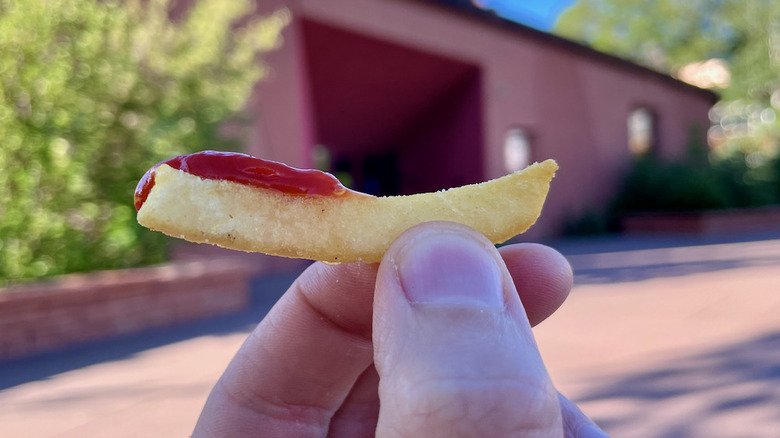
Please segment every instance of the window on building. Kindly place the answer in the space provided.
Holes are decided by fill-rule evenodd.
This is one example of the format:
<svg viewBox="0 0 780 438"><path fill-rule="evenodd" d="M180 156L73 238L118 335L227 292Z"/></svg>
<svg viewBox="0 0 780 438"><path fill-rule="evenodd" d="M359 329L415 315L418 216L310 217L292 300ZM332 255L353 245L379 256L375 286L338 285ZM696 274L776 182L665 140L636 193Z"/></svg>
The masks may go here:
<svg viewBox="0 0 780 438"><path fill-rule="evenodd" d="M524 168L530 164L531 157L530 144L530 136L526 130L518 128L513 128L507 132L504 144L504 160L506 171L511 173Z"/></svg>
<svg viewBox="0 0 780 438"><path fill-rule="evenodd" d="M649 152L655 148L656 138L656 118L653 112L647 108L640 107L635 109L629 114L627 122L628 128L628 147L632 154L639 156Z"/></svg>

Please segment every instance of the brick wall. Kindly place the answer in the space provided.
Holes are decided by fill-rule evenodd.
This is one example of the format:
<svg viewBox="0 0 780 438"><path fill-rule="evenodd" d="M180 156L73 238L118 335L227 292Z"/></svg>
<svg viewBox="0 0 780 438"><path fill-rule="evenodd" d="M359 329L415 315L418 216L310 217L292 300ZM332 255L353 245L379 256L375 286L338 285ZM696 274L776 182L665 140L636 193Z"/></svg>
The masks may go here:
<svg viewBox="0 0 780 438"><path fill-rule="evenodd" d="M621 219L621 227L624 232L633 233L670 233L711 234L723 234L780 230L780 207L774 206L769 207L691 212L652 212L628 215Z"/></svg>
<svg viewBox="0 0 780 438"><path fill-rule="evenodd" d="M8 288L0 291L0 361L27 356L54 349L190 320L234 312L246 308L250 303L249 279L258 272L258 265L251 259L233 257L217 259L197 259L176 262L162 266L63 276L50 281Z"/></svg>

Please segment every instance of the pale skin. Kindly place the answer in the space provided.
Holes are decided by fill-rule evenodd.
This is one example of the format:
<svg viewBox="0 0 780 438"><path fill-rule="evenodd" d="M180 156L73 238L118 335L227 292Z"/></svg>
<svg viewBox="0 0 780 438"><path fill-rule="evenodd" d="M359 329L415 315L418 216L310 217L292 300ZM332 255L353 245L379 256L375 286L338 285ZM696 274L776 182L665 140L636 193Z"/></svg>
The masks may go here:
<svg viewBox="0 0 780 438"><path fill-rule="evenodd" d="M336 265L314 264L301 275L248 338L210 394L194 432L194 437L535 437L593 438L607 436L574 405L556 391L542 362L530 328L550 316L564 301L572 286L572 271L566 259L551 248L534 244L507 245L498 250L480 234L465 226L435 221L412 228L394 242L379 265L358 263Z"/></svg>

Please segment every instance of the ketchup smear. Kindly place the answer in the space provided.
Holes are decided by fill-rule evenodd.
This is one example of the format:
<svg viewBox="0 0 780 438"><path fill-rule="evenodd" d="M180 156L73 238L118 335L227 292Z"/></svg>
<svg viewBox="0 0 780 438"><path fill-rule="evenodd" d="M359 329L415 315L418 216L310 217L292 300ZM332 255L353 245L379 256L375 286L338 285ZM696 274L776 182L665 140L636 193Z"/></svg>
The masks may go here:
<svg viewBox="0 0 780 438"><path fill-rule="evenodd" d="M277 190L286 194L299 195L341 196L347 194L359 194L346 188L333 176L327 173L311 169L298 169L278 162L260 159L245 154L213 151L204 151L188 155L180 156L159 163L147 171L136 187L134 198L136 210L139 210L147 198L155 182L154 177L156 168L164 164L202 178L231 181L255 187Z"/></svg>

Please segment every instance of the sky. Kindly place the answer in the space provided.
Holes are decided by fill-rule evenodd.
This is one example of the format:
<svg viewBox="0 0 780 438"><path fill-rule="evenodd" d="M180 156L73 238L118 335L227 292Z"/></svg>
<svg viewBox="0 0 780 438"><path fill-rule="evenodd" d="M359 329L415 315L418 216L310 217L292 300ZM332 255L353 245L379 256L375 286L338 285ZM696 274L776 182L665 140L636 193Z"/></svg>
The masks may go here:
<svg viewBox="0 0 780 438"><path fill-rule="evenodd" d="M541 30L547 31L551 30L560 14L568 7L575 3L577 0L474 0L474 3L486 9L493 9L497 14L501 16Z"/></svg>

